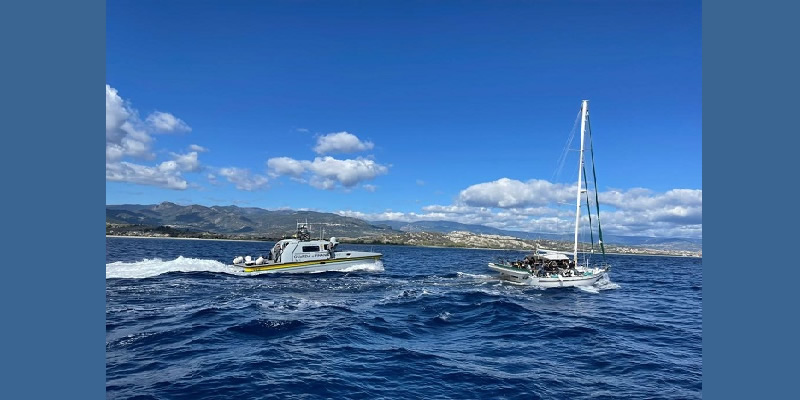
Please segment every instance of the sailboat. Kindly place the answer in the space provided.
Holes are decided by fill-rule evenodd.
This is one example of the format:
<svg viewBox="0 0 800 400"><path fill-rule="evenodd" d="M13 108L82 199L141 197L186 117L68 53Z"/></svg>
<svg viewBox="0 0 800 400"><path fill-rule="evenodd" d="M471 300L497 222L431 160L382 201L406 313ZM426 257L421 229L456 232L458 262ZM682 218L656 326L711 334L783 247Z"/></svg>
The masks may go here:
<svg viewBox="0 0 800 400"><path fill-rule="evenodd" d="M583 100L581 107L581 137L577 187L575 221L574 249L570 260L569 253L565 252L542 249L537 247L536 251L522 260L490 262L488 268L500 272L500 278L515 283L549 288L554 287L564 287L587 286L593 285L608 274L610 267L605 261L605 252L599 220L599 199L597 193L596 175L594 165L594 155L591 143L591 128L589 122L588 100ZM594 239L591 233L592 215L589 200L588 184L586 178L584 156L584 145L588 127L592 168L595 184L595 193L596 215L598 231L598 243L602 254L603 262L590 266L590 258L585 256L582 264L578 256L578 241L579 227L581 220L581 206L584 199L588 211L591 245L591 250L590 254L594 253ZM586 183L586 189L582 188L582 183Z"/></svg>

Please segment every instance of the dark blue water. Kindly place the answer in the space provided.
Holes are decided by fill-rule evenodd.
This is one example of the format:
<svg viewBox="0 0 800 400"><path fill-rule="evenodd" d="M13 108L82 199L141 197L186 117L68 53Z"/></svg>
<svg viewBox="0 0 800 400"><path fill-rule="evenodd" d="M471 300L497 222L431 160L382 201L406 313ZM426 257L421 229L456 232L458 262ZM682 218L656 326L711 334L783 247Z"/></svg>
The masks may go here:
<svg viewBox="0 0 800 400"><path fill-rule="evenodd" d="M588 289L539 289L498 282L485 264L514 252L409 247L341 245L345 249L375 250L384 253L385 270L246 276L227 273L226 264L236 255L267 252L272 243L155 239L107 238L106 366L108 399L301 398L454 398L572 399L635 398L686 399L702 397L702 268L700 259L661 257L611 256L610 280Z"/></svg>

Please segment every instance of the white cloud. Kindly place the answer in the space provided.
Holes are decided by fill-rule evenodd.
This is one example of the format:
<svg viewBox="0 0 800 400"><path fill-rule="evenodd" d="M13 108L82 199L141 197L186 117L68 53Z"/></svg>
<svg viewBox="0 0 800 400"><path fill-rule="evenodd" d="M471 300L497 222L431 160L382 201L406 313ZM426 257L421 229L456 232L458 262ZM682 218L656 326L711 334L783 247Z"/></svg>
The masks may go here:
<svg viewBox="0 0 800 400"><path fill-rule="evenodd" d="M206 148L195 144L191 144L188 148L192 151L201 152L206 152L209 150Z"/></svg>
<svg viewBox="0 0 800 400"><path fill-rule="evenodd" d="M373 160L362 158L342 160L328 156L324 157L316 157L313 161L297 160L287 157L272 158L268 160L269 174L274 177L285 175L298 179L304 174L310 174L308 182L311 186L321 189L331 190L339 185L345 188L351 188L365 181L373 179L388 172L388 167L377 163Z"/></svg>
<svg viewBox="0 0 800 400"><path fill-rule="evenodd" d="M194 172L199 170L200 166L198 159L198 153L194 151L185 154L181 154L171 153L174 159L174 160L170 162L174 162L179 170L187 172Z"/></svg>
<svg viewBox="0 0 800 400"><path fill-rule="evenodd" d="M169 113L157 111L152 113L147 117L146 122L154 131L159 132L167 133L188 132L192 129L182 120Z"/></svg>
<svg viewBox="0 0 800 400"><path fill-rule="evenodd" d="M484 225L501 229L549 233L570 233L574 226L575 200L575 188L570 185L556 184L539 180L524 182L504 178L496 181L473 185L460 192L454 205L428 205L421 208L422 213L387 211L379 213L361 213L349 210L337 211L342 215L353 216L369 220L387 220L407 222L441 220ZM660 193L639 187L625 191L615 190L600 193L602 227L604 234L666 237L702 238L702 189L675 189ZM585 204L581 208L582 226L588 226ZM593 225L598 222L592 205ZM594 193L590 191L589 196L594 202Z"/></svg>
<svg viewBox="0 0 800 400"><path fill-rule="evenodd" d="M702 190L694 189L673 189L661 194L654 194L652 190L641 188L635 188L624 191L614 190L600 193L600 198L601 204L607 204L619 208L642 210L650 210L656 208L675 206L681 206L693 208L702 206Z"/></svg>
<svg viewBox="0 0 800 400"><path fill-rule="evenodd" d="M106 180L116 182L125 182L144 185L156 186L171 189L184 190L190 186L183 176L184 172L198 171L199 165L196 152L192 152L187 154L172 154L173 158L172 160L165 161L155 166L147 166L123 161L119 162L106 162Z"/></svg>
<svg viewBox="0 0 800 400"><path fill-rule="evenodd" d="M288 157L278 157L276 158L272 158L267 161L267 165L270 171L270 175L274 177L285 175L295 177L299 177L304 173L306 168L303 161L296 160Z"/></svg>
<svg viewBox="0 0 800 400"><path fill-rule="evenodd" d="M376 176L388 173L388 167L379 164L372 160L363 158L340 160L329 156L322 158L316 157L313 162L306 162L306 168L316 176L329 180L333 180L345 187L352 187L365 180L374 179Z"/></svg>
<svg viewBox="0 0 800 400"><path fill-rule="evenodd" d="M151 158L154 156L150 150L152 139L140 122L136 111L120 97L115 89L106 84L106 152L107 162L116 162L125 157Z"/></svg>
<svg viewBox="0 0 800 400"><path fill-rule="evenodd" d="M473 206L507 208L513 208L533 206L540 206L552 203L565 202L575 195L572 187L562 184L554 184L544 180L531 180L524 182L507 178L502 178L495 181L472 185L460 192L458 199L461 203Z"/></svg>
<svg viewBox="0 0 800 400"><path fill-rule="evenodd" d="M369 184L366 184L362 185L362 188L370 192L374 192L377 190L377 186Z"/></svg>
<svg viewBox="0 0 800 400"><path fill-rule="evenodd" d="M234 167L220 168L218 174L226 178L230 182L234 184L237 189L249 191L265 188L268 182L268 178L262 175L257 174L253 174L247 169L243 169Z"/></svg>
<svg viewBox="0 0 800 400"><path fill-rule="evenodd" d="M336 133L332 133L317 138L317 143L313 150L318 154L341 153L350 153L363 151L372 149L375 145L371 142L365 141L361 141L357 136L347 132L340 132Z"/></svg>
<svg viewBox="0 0 800 400"><path fill-rule="evenodd" d="M372 221L387 220L408 222L410 216L417 215L414 213L393 212L389 211L379 213L366 213L358 211L348 210L342 210L334 212L340 216L352 217Z"/></svg>
<svg viewBox="0 0 800 400"><path fill-rule="evenodd" d="M152 167L135 164L123 161L116 163L106 163L106 178L108 181L133 183L138 184L156 186L165 188L182 190L188 188L188 183L180 175L173 172L161 170L160 166Z"/></svg>
<svg viewBox="0 0 800 400"><path fill-rule="evenodd" d="M168 113L158 112L151 114L145 123L141 121L136 110L126 101L121 98L115 89L106 84L106 155L108 163L119 161L125 157L152 159L154 155L151 150L152 138L152 133L187 131L192 130L183 121Z"/></svg>
<svg viewBox="0 0 800 400"><path fill-rule="evenodd" d="M114 182L125 182L181 190L190 186L182 174L189 172L194 172L200 169L197 151L206 151L200 146L194 145L190 146L191 152L184 154L170 153L171 159L153 166L149 166L122 160L128 158L151 160L156 157L151 148L154 141L151 135L159 131L170 131L191 130L184 122L167 113L153 113L145 122L141 121L136 110L118 94L116 89L106 85L106 180Z"/></svg>

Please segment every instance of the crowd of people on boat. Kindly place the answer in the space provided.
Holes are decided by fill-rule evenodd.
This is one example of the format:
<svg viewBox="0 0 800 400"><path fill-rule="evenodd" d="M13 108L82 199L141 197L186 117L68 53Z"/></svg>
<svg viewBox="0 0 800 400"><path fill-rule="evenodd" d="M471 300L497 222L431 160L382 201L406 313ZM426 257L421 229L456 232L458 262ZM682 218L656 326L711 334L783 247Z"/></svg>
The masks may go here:
<svg viewBox="0 0 800 400"><path fill-rule="evenodd" d="M553 274L559 274L563 276L570 276L577 275L574 261L569 259L549 260L543 257L534 255L530 255L521 260L512 261L510 265L517 268L524 269L532 273L538 277L545 277L550 276Z"/></svg>

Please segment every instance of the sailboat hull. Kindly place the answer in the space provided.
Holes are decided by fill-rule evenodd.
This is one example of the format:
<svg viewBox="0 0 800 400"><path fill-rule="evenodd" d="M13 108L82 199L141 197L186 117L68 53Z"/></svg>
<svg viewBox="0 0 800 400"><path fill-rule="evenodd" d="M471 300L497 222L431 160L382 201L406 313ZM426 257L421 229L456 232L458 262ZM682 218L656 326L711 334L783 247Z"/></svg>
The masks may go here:
<svg viewBox="0 0 800 400"><path fill-rule="evenodd" d="M577 276L566 277L559 275L556 277L538 277L524 269L508 266L503 264L489 263L489 268L500 273L500 278L513 283L547 288L562 287L567 287L590 286L594 284L607 274L607 269L594 268L585 270L583 275Z"/></svg>

